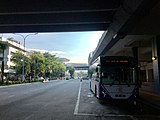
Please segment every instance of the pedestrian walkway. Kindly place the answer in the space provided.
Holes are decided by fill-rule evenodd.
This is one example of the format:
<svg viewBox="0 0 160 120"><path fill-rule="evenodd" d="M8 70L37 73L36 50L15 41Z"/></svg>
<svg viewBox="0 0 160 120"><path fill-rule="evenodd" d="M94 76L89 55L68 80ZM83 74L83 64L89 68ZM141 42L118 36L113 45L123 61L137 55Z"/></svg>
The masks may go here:
<svg viewBox="0 0 160 120"><path fill-rule="evenodd" d="M140 89L139 93L140 101L147 105L148 105L157 109L160 110L160 95L157 94L151 91L147 91L142 89Z"/></svg>

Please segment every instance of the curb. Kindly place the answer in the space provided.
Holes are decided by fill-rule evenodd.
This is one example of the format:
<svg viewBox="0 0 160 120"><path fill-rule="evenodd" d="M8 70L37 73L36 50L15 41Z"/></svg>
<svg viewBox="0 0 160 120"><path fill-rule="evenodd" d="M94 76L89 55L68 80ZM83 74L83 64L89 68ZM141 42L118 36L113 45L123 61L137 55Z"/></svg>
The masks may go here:
<svg viewBox="0 0 160 120"><path fill-rule="evenodd" d="M23 84L18 84L10 85L6 86L8 85L4 86L0 86L0 88L4 88L17 86L28 85L33 83L25 83Z"/></svg>

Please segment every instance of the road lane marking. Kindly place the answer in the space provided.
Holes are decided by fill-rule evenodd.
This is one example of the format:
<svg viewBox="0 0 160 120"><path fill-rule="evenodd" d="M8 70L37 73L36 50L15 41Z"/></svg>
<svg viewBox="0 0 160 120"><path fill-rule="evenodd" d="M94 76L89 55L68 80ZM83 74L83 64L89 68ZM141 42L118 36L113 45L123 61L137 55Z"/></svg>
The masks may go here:
<svg viewBox="0 0 160 120"><path fill-rule="evenodd" d="M74 112L74 115L77 115L78 113L80 100L81 88L82 82L80 82L80 85L78 94L77 101Z"/></svg>
<svg viewBox="0 0 160 120"><path fill-rule="evenodd" d="M28 116L23 120L28 120L34 115L32 114Z"/></svg>
<svg viewBox="0 0 160 120"><path fill-rule="evenodd" d="M134 120L137 120L137 118L136 118L131 115L121 115L109 114L105 115L101 114L96 114L82 113L78 113L75 115L82 116L93 116L106 117L129 117Z"/></svg>
<svg viewBox="0 0 160 120"><path fill-rule="evenodd" d="M16 95L11 95L9 96L7 97L9 98L14 97Z"/></svg>
<svg viewBox="0 0 160 120"><path fill-rule="evenodd" d="M134 120L137 120L137 118L136 118L131 115L121 115L109 114L105 115L101 114L97 114L83 113L79 113L79 108L80 100L81 90L82 82L80 82L80 85L78 95L76 104L74 112L74 115L83 116L94 116L107 117L129 117ZM90 93L87 94L90 95ZM89 95L89 97L90 97L90 96ZM93 102L94 102L94 101L93 100Z"/></svg>

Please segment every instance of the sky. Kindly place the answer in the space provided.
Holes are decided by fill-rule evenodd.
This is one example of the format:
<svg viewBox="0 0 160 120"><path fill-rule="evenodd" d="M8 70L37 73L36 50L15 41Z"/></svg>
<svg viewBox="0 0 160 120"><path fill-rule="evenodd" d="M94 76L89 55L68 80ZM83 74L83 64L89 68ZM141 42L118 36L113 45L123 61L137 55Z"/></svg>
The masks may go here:
<svg viewBox="0 0 160 120"><path fill-rule="evenodd" d="M1 34L1 37L10 38L12 37L14 39L21 42L22 46L23 45L24 41L23 37L18 34L20 34L24 36L25 38L25 36L30 35L26 38L25 42L25 46L27 50L34 50L44 52L48 52L52 54L56 54L57 58L58 57L66 58L70 60L69 62L72 63L88 63L88 57L89 53L93 51L96 48L97 44L103 33L103 31L88 31L84 32L63 32L45 33L39 33L35 35L31 35L28 34L34 34L32 33L19 33L15 34L11 33L5 34Z"/></svg>

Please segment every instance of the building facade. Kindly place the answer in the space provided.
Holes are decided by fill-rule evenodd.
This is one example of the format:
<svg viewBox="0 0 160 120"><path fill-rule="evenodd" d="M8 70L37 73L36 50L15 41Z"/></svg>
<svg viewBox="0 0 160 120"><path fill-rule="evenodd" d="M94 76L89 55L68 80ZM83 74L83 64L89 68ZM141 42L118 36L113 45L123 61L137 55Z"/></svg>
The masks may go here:
<svg viewBox="0 0 160 120"><path fill-rule="evenodd" d="M8 38L0 37L0 41L5 42L9 43L8 44L8 46L4 51L4 73L15 73L14 66L15 66L14 63L13 63L11 58L13 54L17 52L18 51L22 51L20 52L24 53L24 46L21 45L20 42L17 41L11 38ZM3 54L3 50L0 50L0 56L2 62ZM0 62L1 65L3 63L1 62Z"/></svg>

